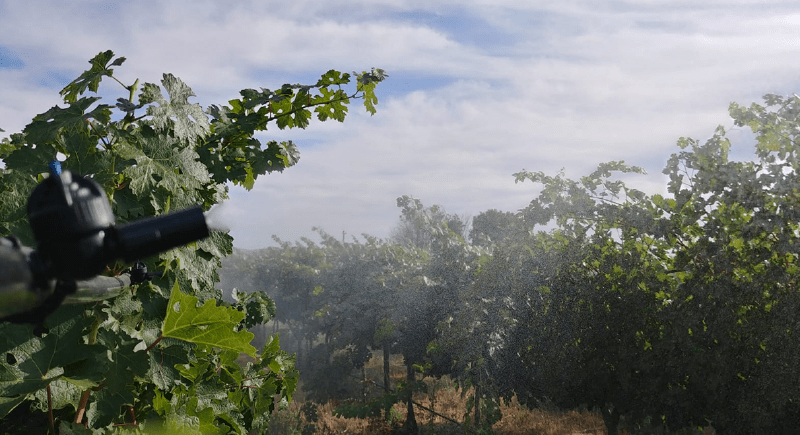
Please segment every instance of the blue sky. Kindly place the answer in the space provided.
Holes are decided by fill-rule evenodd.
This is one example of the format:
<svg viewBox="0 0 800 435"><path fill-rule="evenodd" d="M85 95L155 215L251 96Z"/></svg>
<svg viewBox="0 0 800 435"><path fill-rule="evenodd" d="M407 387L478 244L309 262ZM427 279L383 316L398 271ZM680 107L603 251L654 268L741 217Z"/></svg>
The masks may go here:
<svg viewBox="0 0 800 435"><path fill-rule="evenodd" d="M598 162L617 160L646 167L649 174L625 180L651 193L665 192L661 170L681 135L705 140L719 124L731 128L727 105L757 103L763 94L800 92L800 5L790 1L647 1L565 0L557 2L494 0L424 2L413 0L342 1L139 1L135 2L34 0L27 2L0 0L0 127L8 134L20 131L33 116L59 103L58 90L87 67L87 60L107 48L129 60L116 72L124 82L159 80L163 72L171 72L191 86L202 105L223 103L248 86L274 88L284 83L311 82L330 68L346 71L384 68L391 77L378 87L378 113L372 118L355 106L345 123L314 124L305 131L270 131L260 139L295 140L302 152L298 167L260 178L250 193L234 187L224 210L238 247L255 248L271 244L272 233L288 241L309 235L314 225L334 234L369 234L387 238L399 215L394 199L409 193L427 205L440 204L452 213L475 215L490 208L514 211L525 206L537 193L537 185L514 183L511 174L522 169L555 173L562 168L572 177L589 173ZM736 131L735 155L750 156L748 131ZM112 102L121 91L110 81L101 94Z"/></svg>

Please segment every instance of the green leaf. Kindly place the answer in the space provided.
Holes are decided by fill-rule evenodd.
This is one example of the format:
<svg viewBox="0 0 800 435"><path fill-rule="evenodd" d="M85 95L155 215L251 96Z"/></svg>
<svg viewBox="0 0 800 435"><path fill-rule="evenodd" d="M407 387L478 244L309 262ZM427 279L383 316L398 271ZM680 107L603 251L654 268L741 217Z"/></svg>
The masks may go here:
<svg viewBox="0 0 800 435"><path fill-rule="evenodd" d="M372 68L371 72L362 71L362 74L356 74L359 85L359 90L363 92L363 103L367 111L373 116L376 112L375 105L379 103L374 91L377 84L389 76L381 69Z"/></svg>
<svg viewBox="0 0 800 435"><path fill-rule="evenodd" d="M147 114L153 116L154 126L161 131L171 131L178 140L186 143L193 144L210 132L210 125L207 116L199 104L192 104L188 102L189 97L195 96L192 90L178 78L171 74L163 74L162 83L170 98L169 103L165 100L158 86L151 84L145 84L139 102L153 102L159 104L147 107Z"/></svg>
<svg viewBox="0 0 800 435"><path fill-rule="evenodd" d="M71 406L77 410L82 392L90 387L82 388L67 381L62 379L58 379L50 383L50 395L49 399L46 389L39 390L34 393L35 403L36 408L46 413L49 407L56 409L60 409L69 406Z"/></svg>
<svg viewBox="0 0 800 435"><path fill-rule="evenodd" d="M95 435L97 432L83 426L83 424L71 422L66 421L62 420L59 427L59 434L64 435Z"/></svg>
<svg viewBox="0 0 800 435"><path fill-rule="evenodd" d="M334 91L325 87L320 89L321 96L314 102L327 102L324 104L316 107L314 110L317 114L318 119L325 122L328 118L343 122L346 116L348 109L349 99L344 91L340 89Z"/></svg>
<svg viewBox="0 0 800 435"><path fill-rule="evenodd" d="M248 293L238 292L234 289L232 295L240 310L246 312L245 323L245 327L250 328L256 325L264 324L276 316L276 310L274 301L268 297L266 293L262 291L256 291Z"/></svg>
<svg viewBox="0 0 800 435"><path fill-rule="evenodd" d="M136 399L134 387L136 379L145 376L149 366L149 356L143 350L135 351L138 341L127 338L125 334L120 334L107 330L100 330L96 341L106 349L104 357L107 366L103 387L94 396L94 400L87 415L91 423L101 426L105 426L111 423L113 418L121 413L121 407L125 405L133 405Z"/></svg>
<svg viewBox="0 0 800 435"><path fill-rule="evenodd" d="M40 338L33 334L32 326L6 323L0 324L0 355L12 355L14 358L0 358L0 397L10 398L28 394L44 388L52 381L71 375L73 371L64 368L85 360L95 358L92 347L82 343L81 337L85 328L92 322L82 317L82 308L73 306L62 308L48 318L49 331ZM102 371L102 366L96 368Z"/></svg>
<svg viewBox="0 0 800 435"><path fill-rule="evenodd" d="M180 373L176 366L188 364L190 361L190 354L195 345L181 340L163 339L161 345L149 352L150 360L149 369L146 375L160 389L164 391L169 391L175 386L181 383Z"/></svg>
<svg viewBox="0 0 800 435"><path fill-rule="evenodd" d="M62 163L62 167L83 175L95 175L95 180L101 183L105 177L101 174L107 171L114 163L113 157L107 152L97 148L98 137L85 130L59 135L56 142L56 148L69 157Z"/></svg>
<svg viewBox="0 0 800 435"><path fill-rule="evenodd" d="M111 66L120 66L125 61L125 57L118 58L109 64L115 54L110 50L100 53L90 60L91 68L83 73L77 78L60 91L60 95L64 97L64 102L76 102L77 96L83 94L87 88L91 91L96 93L100 82L104 76L113 76L113 69L109 68Z"/></svg>
<svg viewBox="0 0 800 435"><path fill-rule="evenodd" d="M29 397L26 395L21 395L14 397L4 397L0 396L0 418L6 415L10 412L17 406L25 401Z"/></svg>
<svg viewBox="0 0 800 435"><path fill-rule="evenodd" d="M162 331L163 336L235 351L255 356L256 350L250 343L255 335L247 331L236 331L235 329L245 316L246 314L230 307L216 306L216 300L207 300L201 307L197 307L197 298L180 292L177 282L173 287Z"/></svg>
<svg viewBox="0 0 800 435"><path fill-rule="evenodd" d="M342 73L338 71L334 70L330 70L322 75L317 84L318 87L334 85L340 85L349 83L350 74L346 73Z"/></svg>
<svg viewBox="0 0 800 435"><path fill-rule="evenodd" d="M20 171L7 169L0 174L0 234L6 235L13 234L21 239L22 243L29 246L35 243L31 230L28 224L26 209L30 193L36 184L36 174L28 174ZM6 160L6 165L10 164Z"/></svg>
<svg viewBox="0 0 800 435"><path fill-rule="evenodd" d="M14 151L22 146L24 146L25 142L24 135L19 133L15 134L12 134L10 138L4 138L0 139L0 159L4 159Z"/></svg>
<svg viewBox="0 0 800 435"><path fill-rule="evenodd" d="M137 200L149 202L154 212L160 214L169 211L166 207L168 199L172 208L179 209L202 202L200 192L211 181L206 167L198 161L199 157L193 147L181 146L168 136L148 128L144 129L120 139L115 148L121 158L129 160L136 163L123 168L122 172L129 181L127 189L135 195Z"/></svg>
<svg viewBox="0 0 800 435"><path fill-rule="evenodd" d="M23 132L28 143L37 145L56 141L59 131L63 129L85 129L88 120L95 119L102 123L108 122L111 114L110 106L101 104L89 110L92 105L100 99L99 97L88 97L72 102L66 109L58 106L54 106L46 112L35 117L30 124L26 126Z"/></svg>

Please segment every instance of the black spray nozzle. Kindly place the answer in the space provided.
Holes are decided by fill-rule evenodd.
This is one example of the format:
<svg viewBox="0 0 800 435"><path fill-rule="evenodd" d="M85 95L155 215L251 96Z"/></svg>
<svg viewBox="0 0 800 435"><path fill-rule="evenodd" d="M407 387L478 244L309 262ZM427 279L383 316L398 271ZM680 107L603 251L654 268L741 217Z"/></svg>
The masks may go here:
<svg viewBox="0 0 800 435"><path fill-rule="evenodd" d="M136 221L117 226L110 204L101 186L93 180L66 170L60 173L53 170L50 176L34 189L29 199L28 214L30 225L38 245L34 263L35 273L62 279L87 279L102 272L107 264L119 259L131 261L152 255L207 237L209 232L202 209L198 206L168 214Z"/></svg>
<svg viewBox="0 0 800 435"><path fill-rule="evenodd" d="M162 272L154 272L152 273L148 272L146 265L140 261L136 261L129 271L130 275L131 284L138 284L147 281L151 280L154 276L162 276Z"/></svg>
<svg viewBox="0 0 800 435"><path fill-rule="evenodd" d="M113 259L107 258L104 245L104 240L109 229L114 227L115 219L108 200L100 185L93 180L82 177L71 171L64 171L58 174L54 170L50 176L33 190L29 199L27 211L30 225L38 246L36 257L39 259L37 267L42 269L34 272L55 277L69 279L84 279L100 273L103 267Z"/></svg>
<svg viewBox="0 0 800 435"><path fill-rule="evenodd" d="M116 253L117 257L129 262L137 259L146 257L207 237L209 232L201 206L194 206L189 208L163 215L143 219L120 225L115 230L115 239L112 246Z"/></svg>

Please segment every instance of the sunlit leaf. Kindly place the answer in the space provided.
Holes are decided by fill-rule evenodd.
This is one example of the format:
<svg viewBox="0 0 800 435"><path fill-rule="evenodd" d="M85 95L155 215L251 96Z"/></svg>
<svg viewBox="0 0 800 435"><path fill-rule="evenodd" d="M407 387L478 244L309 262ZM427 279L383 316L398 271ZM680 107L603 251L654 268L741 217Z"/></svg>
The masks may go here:
<svg viewBox="0 0 800 435"><path fill-rule="evenodd" d="M256 349L249 343L255 335L245 330L239 331L235 329L244 318L246 314L233 308L217 306L215 300L208 300L202 306L197 307L197 298L193 296L182 293L176 283L173 287L162 331L164 337L170 337L194 343L207 345L241 352L255 357Z"/></svg>

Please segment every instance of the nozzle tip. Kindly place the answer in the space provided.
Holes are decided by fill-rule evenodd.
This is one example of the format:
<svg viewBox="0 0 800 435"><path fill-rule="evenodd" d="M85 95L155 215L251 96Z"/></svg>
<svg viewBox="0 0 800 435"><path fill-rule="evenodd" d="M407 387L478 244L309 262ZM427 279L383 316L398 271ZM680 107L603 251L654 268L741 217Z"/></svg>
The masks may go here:
<svg viewBox="0 0 800 435"><path fill-rule="evenodd" d="M54 160L50 162L49 161L48 166L49 166L51 175L59 176L62 172L61 164L58 160Z"/></svg>

